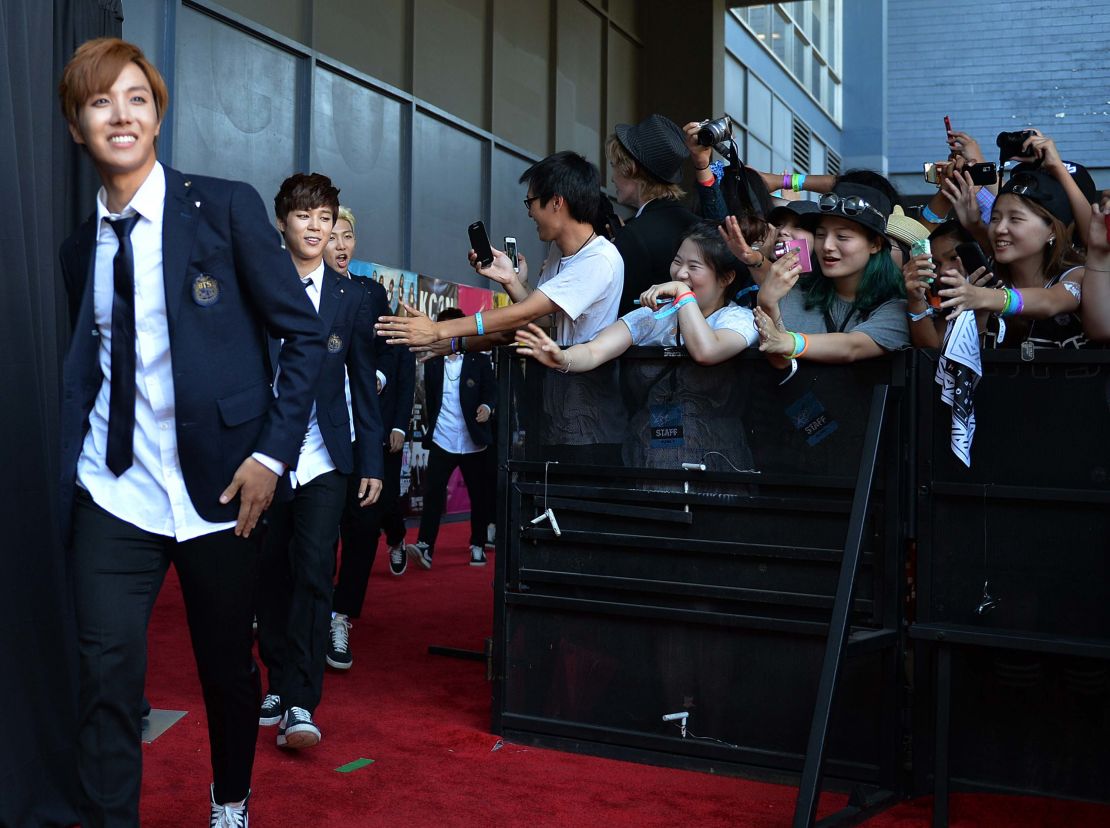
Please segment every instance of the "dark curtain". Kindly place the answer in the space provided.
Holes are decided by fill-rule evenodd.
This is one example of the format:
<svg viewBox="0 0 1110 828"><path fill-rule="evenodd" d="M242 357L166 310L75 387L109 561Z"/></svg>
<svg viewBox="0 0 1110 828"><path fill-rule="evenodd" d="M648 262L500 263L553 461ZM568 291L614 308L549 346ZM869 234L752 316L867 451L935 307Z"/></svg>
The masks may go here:
<svg viewBox="0 0 1110 828"><path fill-rule="evenodd" d="M6 216L0 223L0 243L5 265L0 281L0 305L6 317L0 327L0 435L0 472L7 477L0 496L0 703L4 711L0 757L0 826L68 826L77 822L74 765L75 697L75 647L63 552L57 535L58 425L60 364L68 333L57 261L58 244L75 226L77 217L90 211L96 187L90 164L66 147L71 144L58 111L56 89L61 67L79 42L94 36L121 32L120 3L92 0L49 3L42 0L3 0L0 7L0 168Z"/></svg>

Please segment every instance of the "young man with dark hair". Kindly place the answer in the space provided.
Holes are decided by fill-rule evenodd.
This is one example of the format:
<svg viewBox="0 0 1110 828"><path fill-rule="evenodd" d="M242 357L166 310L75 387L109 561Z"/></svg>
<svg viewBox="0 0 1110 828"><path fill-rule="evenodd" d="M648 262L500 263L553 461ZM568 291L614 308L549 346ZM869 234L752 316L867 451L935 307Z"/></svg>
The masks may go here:
<svg viewBox="0 0 1110 828"><path fill-rule="evenodd" d="M84 826L137 825L141 779L140 720L146 662L146 628L154 601L170 562L178 572L205 703L214 781L210 788L211 826L245 826L256 738L260 683L251 651L257 549L251 532L272 498L280 472L296 461L327 339L255 191L246 184L179 173L158 163L154 148L168 101L164 81L136 46L107 37L82 44L66 67L60 87L61 105L74 141L86 148L102 182L94 215L63 243L60 253L73 333L63 368L61 503L73 590L80 662L79 768ZM274 371L265 344L267 335L285 340L280 357L281 397L271 393Z"/></svg>
<svg viewBox="0 0 1110 828"><path fill-rule="evenodd" d="M479 351L511 341L513 330L543 317L553 314L559 343L566 345L589 341L596 333L616 319L625 266L613 244L593 231L601 199L598 169L590 162L574 152L560 152L541 160L524 172L519 181L528 187L524 204L541 240L552 243L535 289L527 287L528 267L522 256L518 273L514 272L511 261L502 251L494 250L494 262L483 269L471 250L471 261L478 273L503 285L514 304L458 319L435 322L411 308L409 317L384 317L377 326L379 335L388 337L389 343L424 347L443 340L455 351Z"/></svg>
<svg viewBox="0 0 1110 828"><path fill-rule="evenodd" d="M324 255L339 208L338 191L325 175L295 174L284 181L274 200L277 223L305 290L327 332L327 352L313 389L314 404L299 456L268 517L268 530L263 549L258 610L260 653L268 671L268 691L260 709L259 724L278 724L277 746L300 749L318 744L322 734L312 715L320 702L330 628L335 545L346 496L348 474L359 477L358 496L364 508L379 498L383 473L381 447L383 431L377 402L373 323L385 309L384 300L325 265ZM348 414L345 377L349 377L352 412ZM284 378L279 375L275 388L280 400ZM352 445L351 415L355 440Z"/></svg>
<svg viewBox="0 0 1110 828"><path fill-rule="evenodd" d="M559 152L531 166L519 179L529 187L524 203L542 241L552 242L535 289L528 287L528 265L521 255L517 274L507 254L494 249L494 261L483 268L472 250L469 258L477 273L502 284L514 304L458 319L434 322L411 307L409 317L384 317L376 328L392 344L405 344L436 354L481 351L510 342L517 328L551 315L559 344L566 346L587 342L617 318L625 265L614 244L594 231L601 199L598 169L576 152ZM619 464L622 418L614 392L616 362L593 372L560 378L548 373L544 380L545 428L542 438L549 460Z"/></svg>

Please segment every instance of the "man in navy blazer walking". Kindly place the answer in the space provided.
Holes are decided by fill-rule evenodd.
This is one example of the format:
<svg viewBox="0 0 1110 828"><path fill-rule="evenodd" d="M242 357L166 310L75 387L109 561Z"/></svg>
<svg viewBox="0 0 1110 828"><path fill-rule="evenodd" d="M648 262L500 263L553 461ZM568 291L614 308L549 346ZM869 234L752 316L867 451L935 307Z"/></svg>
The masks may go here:
<svg viewBox="0 0 1110 828"><path fill-rule="evenodd" d="M260 653L268 671L268 690L259 715L260 725L278 724L277 746L295 749L318 745L323 735L313 715L321 699L330 626L336 541L346 496L348 475L358 478L359 508L365 508L378 500L383 474L382 444L383 432L377 397L375 321L387 312L384 291L371 292L334 271L323 259L339 209L339 191L325 175L296 174L286 179L274 199L275 215L298 274L327 331L327 354L314 387L314 407L297 462L290 468L288 489L284 484L267 519L268 530L263 549L258 610ZM346 378L350 378L351 414L346 401ZM276 393L284 394L284 379L279 376Z"/></svg>
<svg viewBox="0 0 1110 828"><path fill-rule="evenodd" d="M157 162L155 146L169 97L163 79L138 48L118 39L97 39L81 46L65 69L59 93L72 138L87 149L102 181L94 215L63 243L60 253L73 333L63 367L61 502L79 639L79 772L84 826L137 826L141 778L140 715L146 665L146 625L167 568L173 562L180 580L208 721L213 774L210 826L246 826L260 693L259 676L250 650L257 549L251 533L273 495L279 474L297 460L326 346L327 336L255 190L243 183L182 174ZM280 363L281 396L275 400L267 335L284 340Z"/></svg>

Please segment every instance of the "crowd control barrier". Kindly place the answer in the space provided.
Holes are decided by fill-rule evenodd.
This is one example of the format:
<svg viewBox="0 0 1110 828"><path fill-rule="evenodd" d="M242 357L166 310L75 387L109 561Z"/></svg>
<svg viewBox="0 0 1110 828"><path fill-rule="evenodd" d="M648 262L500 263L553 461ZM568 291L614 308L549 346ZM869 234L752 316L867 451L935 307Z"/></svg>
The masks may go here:
<svg viewBox="0 0 1110 828"><path fill-rule="evenodd" d="M691 768L802 775L796 824L812 825L824 773L856 789L844 816L865 814L905 787L902 776L905 697L902 618L904 550L904 360L901 355L851 366L803 366L789 382L756 353L704 368L676 350L638 349L588 375L560 375L501 349L501 449L495 635L493 643L494 731L516 741Z"/></svg>

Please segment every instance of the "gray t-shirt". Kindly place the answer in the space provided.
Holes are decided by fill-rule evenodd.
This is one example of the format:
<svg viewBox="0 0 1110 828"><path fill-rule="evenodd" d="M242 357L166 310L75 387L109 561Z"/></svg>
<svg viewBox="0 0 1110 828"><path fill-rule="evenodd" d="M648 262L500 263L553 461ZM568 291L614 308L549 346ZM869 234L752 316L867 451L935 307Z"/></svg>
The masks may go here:
<svg viewBox="0 0 1110 828"><path fill-rule="evenodd" d="M884 350L891 351L909 347L909 341L906 300L899 298L893 298L878 306L863 321L858 313L852 313L852 304L835 295L830 311L831 332L860 332L867 335ZM787 330L798 333L817 334L829 332L823 313L819 308L805 309L805 293L796 287L780 301L779 307L783 322Z"/></svg>

